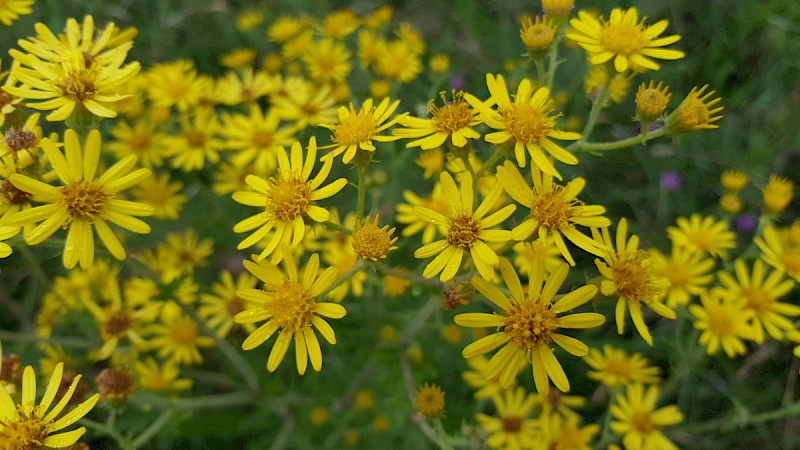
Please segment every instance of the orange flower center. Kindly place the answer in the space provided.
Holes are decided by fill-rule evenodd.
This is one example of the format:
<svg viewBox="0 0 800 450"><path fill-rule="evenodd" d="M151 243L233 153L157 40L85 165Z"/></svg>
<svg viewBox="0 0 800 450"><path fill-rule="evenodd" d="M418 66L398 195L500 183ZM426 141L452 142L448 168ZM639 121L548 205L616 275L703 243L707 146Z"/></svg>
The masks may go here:
<svg viewBox="0 0 800 450"><path fill-rule="evenodd" d="M18 416L13 419L6 419L0 420L0 442L2 442L4 449L15 450L37 449L42 448L44 440L46 439L48 434L44 425L38 417L34 414L26 412L27 409L32 409L33 405L24 406L21 405L17 407Z"/></svg>
<svg viewBox="0 0 800 450"><path fill-rule="evenodd" d="M708 315L708 329L715 335L720 337L733 336L735 331L735 321L730 308L717 308L713 313Z"/></svg>
<svg viewBox="0 0 800 450"><path fill-rule="evenodd" d="M191 318L182 318L174 323L171 328L171 337L178 346L195 346L197 339L197 326Z"/></svg>
<svg viewBox="0 0 800 450"><path fill-rule="evenodd" d="M440 108L435 107L432 100L428 105L428 112L432 115L435 128L439 131L448 133L452 133L469 126L472 121L473 117L468 105L463 99L463 93L459 91L453 94L453 101ZM441 97L447 103L443 92L441 93Z"/></svg>
<svg viewBox="0 0 800 450"><path fill-rule="evenodd" d="M668 279L672 288L677 289L683 288L688 284L692 277L687 265L679 261L669 261L660 272L660 274Z"/></svg>
<svg viewBox="0 0 800 450"><path fill-rule="evenodd" d="M471 216L460 216L450 222L447 234L447 240L449 244L460 248L469 249L478 238L479 229L478 225Z"/></svg>
<svg viewBox="0 0 800 450"><path fill-rule="evenodd" d="M95 82L95 72L88 70L78 70L76 71L71 71L60 87L62 92L63 97L74 99L81 101L89 99L93 97L96 91Z"/></svg>
<svg viewBox="0 0 800 450"><path fill-rule="evenodd" d="M6 200L9 204L14 205L20 205L28 203L32 195L17 188L7 179L0 182L0 193Z"/></svg>
<svg viewBox="0 0 800 450"><path fill-rule="evenodd" d="M121 337L132 325L131 319L127 313L120 311L113 314L106 323L103 330L106 335L110 337Z"/></svg>
<svg viewBox="0 0 800 450"><path fill-rule="evenodd" d="M310 202L311 188L309 184L297 178L291 178L278 180L270 179L271 187L268 193L268 199L266 210L274 217L281 221L291 221L305 212Z"/></svg>
<svg viewBox="0 0 800 450"><path fill-rule="evenodd" d="M529 349L537 345L547 345L551 340L552 332L558 328L558 320L555 314L551 310L551 303L527 299L521 302L516 302L512 300L512 308L506 313L504 332L509 335L511 339L524 349Z"/></svg>
<svg viewBox="0 0 800 450"><path fill-rule="evenodd" d="M140 154L144 153L149 150L152 144L151 134L148 132L134 132L130 138L129 144L133 152Z"/></svg>
<svg viewBox="0 0 800 450"><path fill-rule="evenodd" d="M272 316L271 320L273 320L284 330L293 332L297 332L309 326L313 317L315 302L313 298L307 290L299 283L295 281L287 280L278 289L271 293L272 297L265 307Z"/></svg>
<svg viewBox="0 0 800 450"><path fill-rule="evenodd" d="M90 181L83 180L73 182L63 187L62 192L67 211L71 219L80 219L91 220L100 214L109 195L105 193L102 186Z"/></svg>
<svg viewBox="0 0 800 450"><path fill-rule="evenodd" d="M611 358L607 360L607 365L606 372L616 378L622 380L629 380L631 372L631 367L626 358L622 357L615 358Z"/></svg>
<svg viewBox="0 0 800 450"><path fill-rule="evenodd" d="M260 148L264 148L272 145L273 141L273 133L268 130L257 130L253 133L252 140L253 145Z"/></svg>
<svg viewBox="0 0 800 450"><path fill-rule="evenodd" d="M501 111L507 125L508 131L517 142L538 144L553 129L554 123L553 118L548 116L546 111L528 104L520 103L511 103L507 109Z"/></svg>
<svg viewBox="0 0 800 450"><path fill-rule="evenodd" d="M570 220L573 214L573 205L577 204L577 200L565 198L563 186L557 185L552 185L549 187L534 190L534 198L531 208L531 217L535 219L540 225L550 230L558 230L563 229L571 225Z"/></svg>
<svg viewBox="0 0 800 450"><path fill-rule="evenodd" d="M766 292L762 289L756 288L752 288L748 289L743 289L742 294L747 301L748 306L755 310L756 314L760 315L768 311L773 302L773 298Z"/></svg>
<svg viewBox="0 0 800 450"><path fill-rule="evenodd" d="M522 428L523 422L523 417L510 416L508 417L502 417L502 423L503 431L510 434L515 434L520 432Z"/></svg>
<svg viewBox="0 0 800 450"><path fill-rule="evenodd" d="M621 23L617 24L607 24L601 34L600 42L603 47L613 53L628 56L639 52L645 45L645 40L642 31L642 26L638 24L630 24Z"/></svg>
<svg viewBox="0 0 800 450"><path fill-rule="evenodd" d="M199 148L204 146L206 142L206 134L199 130L194 129L190 129L183 132L184 136L190 147L195 148Z"/></svg>
<svg viewBox="0 0 800 450"><path fill-rule="evenodd" d="M364 111L356 112L351 105L350 116L340 124L334 127L333 132L333 142L342 145L350 146L351 145L357 145L370 140L376 128L376 119L371 111Z"/></svg>
<svg viewBox="0 0 800 450"><path fill-rule="evenodd" d="M631 421L631 425L638 431L642 434L646 435L654 431L655 427L652 418L652 412L638 412L632 415Z"/></svg>
<svg viewBox="0 0 800 450"><path fill-rule="evenodd" d="M245 307L244 301L238 297L234 297L228 301L227 306L227 310L230 316L233 317L240 312L244 311Z"/></svg>
<svg viewBox="0 0 800 450"><path fill-rule="evenodd" d="M25 129L12 127L7 131L5 133L4 140L9 149L15 152L32 149L37 144L37 137L35 133Z"/></svg>
<svg viewBox="0 0 800 450"><path fill-rule="evenodd" d="M620 260L615 263L612 269L613 279L617 286L617 291L621 296L632 300L636 300L648 302L652 299L659 293L657 288L652 284L652 269L645 253L641 252L631 254L624 254L620 255Z"/></svg>
<svg viewBox="0 0 800 450"><path fill-rule="evenodd" d="M388 227L378 228L377 223L377 216L374 222L367 221L363 226L357 229L353 236L352 247L356 254L363 259L367 260L376 261L386 258L396 238L393 240L391 236L394 229L389 230Z"/></svg>

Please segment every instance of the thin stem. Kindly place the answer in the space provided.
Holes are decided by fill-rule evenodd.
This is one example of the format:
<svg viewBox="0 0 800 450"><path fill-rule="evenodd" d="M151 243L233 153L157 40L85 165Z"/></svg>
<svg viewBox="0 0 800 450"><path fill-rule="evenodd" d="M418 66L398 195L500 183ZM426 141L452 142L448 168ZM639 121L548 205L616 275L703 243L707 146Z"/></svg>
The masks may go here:
<svg viewBox="0 0 800 450"><path fill-rule="evenodd" d="M576 143L583 143L590 135L609 95L609 88L613 75L607 70L606 72L607 76L606 80L594 101L586 124L581 134L581 139Z"/></svg>
<svg viewBox="0 0 800 450"><path fill-rule="evenodd" d="M33 332L27 332L23 333L11 331L6 331L0 330L0 340L21 343L40 344L38 343L46 344L51 342L50 339L39 336ZM68 348L89 349L95 347L95 344L88 340L75 337L66 337L58 336L58 345Z"/></svg>
<svg viewBox="0 0 800 450"><path fill-rule="evenodd" d="M550 48L548 56L549 58L548 62L547 73L544 84L547 87L548 91L552 91L555 75L555 71L558 65L558 52L565 28L561 25Z"/></svg>
<svg viewBox="0 0 800 450"><path fill-rule="evenodd" d="M496 151L489 159L485 161L479 169L474 175L475 181L481 178L488 168L495 166L499 160L505 156L501 152Z"/></svg>
<svg viewBox="0 0 800 450"><path fill-rule="evenodd" d="M412 407L416 408L416 393L413 384L413 378L411 373L410 364L408 357L403 349L400 350L401 368L405 390ZM417 412L411 415L411 419L420 429L428 439L436 444L441 448L446 448L434 429L427 422L422 415Z"/></svg>
<svg viewBox="0 0 800 450"><path fill-rule="evenodd" d="M135 439L133 440L132 447L135 448L140 448L153 438L176 414L176 409L167 409L147 428Z"/></svg>
<svg viewBox="0 0 800 450"><path fill-rule="evenodd" d="M258 396L254 395L252 391L242 391L225 394L203 396L199 397L175 399L172 403L175 408L193 410L212 409L246 405L253 404L258 400Z"/></svg>
<svg viewBox="0 0 800 450"><path fill-rule="evenodd" d="M800 414L800 402L796 402L786 407L747 416L742 416L738 415L720 418L702 423L684 426L685 427L675 427L681 431L692 434L698 434L706 432L724 432L736 428L743 428L768 422Z"/></svg>
<svg viewBox="0 0 800 450"><path fill-rule="evenodd" d="M410 342L418 330L423 327L432 314L439 310L441 306L440 300L436 297L432 297L407 324L400 334L400 342L405 343Z"/></svg>
<svg viewBox="0 0 800 450"><path fill-rule="evenodd" d="M357 197L357 201L356 218L359 220L363 218L364 210L365 206L366 186L366 169L365 165L357 164L358 178L358 183L357 187L358 191Z"/></svg>
<svg viewBox="0 0 800 450"><path fill-rule="evenodd" d="M639 135L617 141L598 143L590 143L578 141L568 147L567 150L574 152L580 151L587 152L591 152L615 150L629 147L658 137L665 136L667 132L666 128L661 128L646 135L648 136Z"/></svg>
<svg viewBox="0 0 800 450"><path fill-rule="evenodd" d="M542 57L532 57L536 69L537 75L537 81L540 86L547 86L547 77L544 66L544 61Z"/></svg>
<svg viewBox="0 0 800 450"><path fill-rule="evenodd" d="M282 449L286 447L289 440L292 436L295 427L296 421L294 414L290 414L283 418L283 423L281 428L277 436L273 442L269 449L272 450L278 450Z"/></svg>
<svg viewBox="0 0 800 450"><path fill-rule="evenodd" d="M449 436L443 426L440 419L436 418L433 422L434 422L434 428L440 439L440 447L444 450L452 450L453 448L450 441Z"/></svg>

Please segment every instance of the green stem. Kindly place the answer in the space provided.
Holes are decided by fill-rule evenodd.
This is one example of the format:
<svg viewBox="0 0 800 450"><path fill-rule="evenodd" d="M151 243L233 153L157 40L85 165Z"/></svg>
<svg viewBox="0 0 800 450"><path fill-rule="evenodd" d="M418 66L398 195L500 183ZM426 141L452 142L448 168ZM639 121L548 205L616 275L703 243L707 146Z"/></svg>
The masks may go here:
<svg viewBox="0 0 800 450"><path fill-rule="evenodd" d="M400 351L401 369L404 385L409 401L414 409L416 409L416 393L414 387L413 378L411 373L410 362L403 348ZM440 437L418 411L411 415L411 419L420 429L425 436L432 442L436 444L441 448L445 448Z"/></svg>
<svg viewBox="0 0 800 450"><path fill-rule="evenodd" d="M432 314L441 309L441 303L440 299L436 297L432 297L407 324L400 334L400 342L405 343L410 342L418 330L425 324Z"/></svg>
<svg viewBox="0 0 800 450"><path fill-rule="evenodd" d="M575 144L581 144L587 140L591 133L609 95L609 88L613 76L614 75L607 70L606 72L607 76L606 80L597 96L594 100L587 122L581 134L581 139Z"/></svg>
<svg viewBox="0 0 800 450"><path fill-rule="evenodd" d="M172 403L175 408L191 410L213 409L254 404L259 398L251 391L241 391L224 394L203 396L199 397L175 399Z"/></svg>
<svg viewBox="0 0 800 450"><path fill-rule="evenodd" d="M364 210L365 206L366 186L366 169L365 165L357 164L358 176L358 187L356 216L357 220L363 219Z"/></svg>
<svg viewBox="0 0 800 450"><path fill-rule="evenodd" d="M495 150L495 153L487 160L483 163L479 169L474 175L475 181L481 178L488 168L495 166L499 160L505 156L500 152Z"/></svg>
<svg viewBox="0 0 800 450"><path fill-rule="evenodd" d="M453 446L451 445L450 438L443 426L440 419L436 418L433 422L434 422L434 428L439 438L439 445L442 450L452 450Z"/></svg>
<svg viewBox="0 0 800 450"><path fill-rule="evenodd" d="M663 136L667 134L666 128L661 128L650 133L645 136L641 134L639 135L617 141L598 143L590 143L578 141L568 147L567 150L574 152L582 151L583 152L593 152L615 150L629 147L634 145L643 143L647 140Z"/></svg>
<svg viewBox="0 0 800 450"><path fill-rule="evenodd" d="M536 68L537 76L537 81L539 86L547 86L547 75L545 71L544 65L544 61L542 57L532 57L533 61Z"/></svg>
<svg viewBox="0 0 800 450"><path fill-rule="evenodd" d="M79 424L92 429L112 438L118 445L121 449L130 450L135 450L136 448L130 438L124 436L115 429L106 424L83 418L79 422Z"/></svg>
<svg viewBox="0 0 800 450"><path fill-rule="evenodd" d="M22 333L11 331L6 331L0 330L0 340L20 343L43 344L48 344L52 343L49 338L44 338L33 333ZM57 344L66 348L87 349L95 348L95 344L85 339L73 337L65 337L59 336Z"/></svg>
<svg viewBox="0 0 800 450"><path fill-rule="evenodd" d="M748 426L760 424L800 414L800 401L792 404L786 407L747 416L732 416L721 418L698 424L691 424L684 427L675 427L686 433L696 434L708 432L724 432L733 428L743 428Z"/></svg>
<svg viewBox="0 0 800 450"><path fill-rule="evenodd" d="M149 441L173 418L177 411L173 409L167 409L147 428L135 439L133 440L132 447L137 449L143 446Z"/></svg>
<svg viewBox="0 0 800 450"><path fill-rule="evenodd" d="M558 51L565 29L564 27L559 27L559 30L550 48L549 53L548 69L544 84L548 89L548 91L552 91L555 75L555 71L558 64L557 57L558 59Z"/></svg>

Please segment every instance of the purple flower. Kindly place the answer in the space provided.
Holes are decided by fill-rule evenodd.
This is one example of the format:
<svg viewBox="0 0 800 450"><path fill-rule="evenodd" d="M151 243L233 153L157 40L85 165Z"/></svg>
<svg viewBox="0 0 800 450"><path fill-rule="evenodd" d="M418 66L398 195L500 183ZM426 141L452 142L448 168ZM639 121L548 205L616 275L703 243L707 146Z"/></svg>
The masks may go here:
<svg viewBox="0 0 800 450"><path fill-rule="evenodd" d="M450 84L450 89L457 90L461 90L465 86L466 82L465 78L461 75L456 74L451 77Z"/></svg>
<svg viewBox="0 0 800 450"><path fill-rule="evenodd" d="M670 191L678 191L681 187L682 181L680 176L677 172L671 171L663 172L660 177L660 187L665 190Z"/></svg>
<svg viewBox="0 0 800 450"><path fill-rule="evenodd" d="M758 217L752 214L741 214L736 219L736 226L737 230L744 232L750 232L755 230L758 224Z"/></svg>

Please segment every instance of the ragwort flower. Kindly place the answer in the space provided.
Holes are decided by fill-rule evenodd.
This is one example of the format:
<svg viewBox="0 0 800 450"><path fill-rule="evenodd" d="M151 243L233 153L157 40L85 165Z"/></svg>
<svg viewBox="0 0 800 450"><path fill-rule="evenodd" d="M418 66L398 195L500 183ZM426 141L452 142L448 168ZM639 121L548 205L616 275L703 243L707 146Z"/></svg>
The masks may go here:
<svg viewBox="0 0 800 450"><path fill-rule="evenodd" d="M518 276L508 260L500 259L500 272L511 295L506 295L493 284L479 277L472 277L472 285L492 303L502 309L502 313L466 313L455 316L454 320L458 325L475 328L497 328L497 332L482 338L465 347L461 354L466 358L474 358L503 346L489 361L486 373L487 378L498 378L498 382L505 387L510 386L520 369L528 364L532 365L534 379L537 391L544 396L549 392L549 379L553 382L559 390L566 392L570 387L566 374L554 354L550 344L554 342L572 355L583 356L589 352L588 347L578 340L560 333L561 329L574 328L579 329L599 326L606 319L599 313L580 313L559 317L558 315L571 310L590 300L597 293L597 287L589 285L580 287L554 300L556 294L566 279L569 269L565 263L545 278L543 261L537 261L530 270L527 291L524 291Z"/></svg>
<svg viewBox="0 0 800 450"><path fill-rule="evenodd" d="M486 81L491 97L488 104L482 102L470 94L465 94L465 98L475 109L480 111L484 122L491 127L499 131L487 134L484 139L488 142L499 145L507 143L513 144L515 157L520 167L525 167L526 163L525 150L529 153L532 161L545 173L561 179L553 164L545 155L544 150L557 160L566 164L575 165L579 160L571 153L554 143L549 139L568 140L580 139L580 134L555 129L555 119L559 115L553 115L554 105L547 88L541 87L534 91L530 80L526 78L521 81L512 102L504 78L500 75L486 74ZM497 110L488 107L492 104L497 105Z"/></svg>
<svg viewBox="0 0 800 450"><path fill-rule="evenodd" d="M322 354L314 327L327 342L333 345L336 341L334 330L322 317L338 319L346 315L346 309L337 303L327 302L318 302L318 298L331 287L337 276L337 269L329 267L320 273L318 254L312 254L301 275L289 248L284 248L283 271L265 260L256 262L244 261L245 268L264 283L264 289L239 289L236 294L247 302L246 309L235 316L235 322L246 324L267 320L248 336L242 344L242 349L249 350L256 348L269 339L275 332L280 331L277 339L269 355L267 366L268 372L274 372L283 360L292 341L294 341L297 370L301 375L305 373L309 359L314 370L319 371L322 365Z"/></svg>
<svg viewBox="0 0 800 450"><path fill-rule="evenodd" d="M131 171L137 159L133 154L123 158L97 177L101 150L101 140L99 131L91 130L83 148L75 131L68 129L65 133L65 154L61 152L51 140L46 138L42 140L42 148L63 186L56 187L21 174L12 174L9 179L15 187L30 194L34 200L45 204L17 212L9 221L9 225L21 225L40 222L25 238L29 245L39 244L51 236L61 227L69 228L64 248L63 261L65 268L73 268L79 261L82 268L90 267L94 258L94 230L111 255L120 260L125 259L126 253L119 239L109 226L108 221L135 233L145 234L150 232L150 226L136 217L152 215L153 210L151 206L122 199L119 193L140 182L150 174L149 168Z"/></svg>
<svg viewBox="0 0 800 450"><path fill-rule="evenodd" d="M706 347L708 355L715 355L721 347L730 359L738 355L746 354L746 348L743 339L758 341L759 335L752 323L754 316L754 311L748 308L747 302L741 297L724 289L716 288L700 294L700 305L695 304L689 305L689 311L695 317L694 328L701 331L698 342ZM760 335L763 342L763 329L761 329Z"/></svg>
<svg viewBox="0 0 800 450"><path fill-rule="evenodd" d="M610 425L612 432L623 436L623 444L627 450L679 450L662 432L662 428L679 423L683 421L683 415L675 404L656 409L656 404L659 394L659 388L655 385L645 387L640 384L633 384L627 387L625 394L617 395L615 403L609 408L613 419Z"/></svg>
<svg viewBox="0 0 800 450"><path fill-rule="evenodd" d="M408 116L404 116L399 119L399 123L408 128L395 128L392 133L397 137L417 139L405 144L408 148L417 146L424 150L437 148L447 143L459 148L467 145L470 139L478 139L481 135L472 128L481 123L478 112L470 108L469 104L463 99L464 93L460 91L453 91L452 101L448 102L443 91L440 95L444 103L443 107L436 107L432 99L428 104L428 112L431 118L425 119Z"/></svg>
<svg viewBox="0 0 800 450"><path fill-rule="evenodd" d="M376 150L373 141L382 142L388 142L396 140L396 136L387 136L379 134L393 125L398 121L398 117L390 118L400 104L399 99L392 102L387 96L377 106L373 106L373 99L369 98L363 103L357 112L351 103L349 109L341 105L337 111L339 123L335 124L321 125L333 131L333 150L322 158L326 160L331 159L343 153L342 161L346 164L352 161L358 150L372 152Z"/></svg>
<svg viewBox="0 0 800 450"><path fill-rule="evenodd" d="M233 194L233 200L249 206L262 207L264 211L239 222L233 227L236 234L256 230L238 245L239 250L251 247L269 235L269 240L258 258L264 258L273 254L273 262L279 262L282 253L279 248L280 243L288 244L292 248L298 247L305 234L306 218L319 222L325 222L330 216L329 211L315 204L317 200L325 199L339 192L347 183L346 178L340 178L324 186L320 187L327 178L333 165L333 159L326 159L321 169L313 179L309 179L316 161L317 145L314 136L309 141L305 161L301 144L296 141L291 147L291 160L282 146L278 152L278 170L274 177L267 179L253 175L248 175L245 181L254 191L238 191Z"/></svg>

